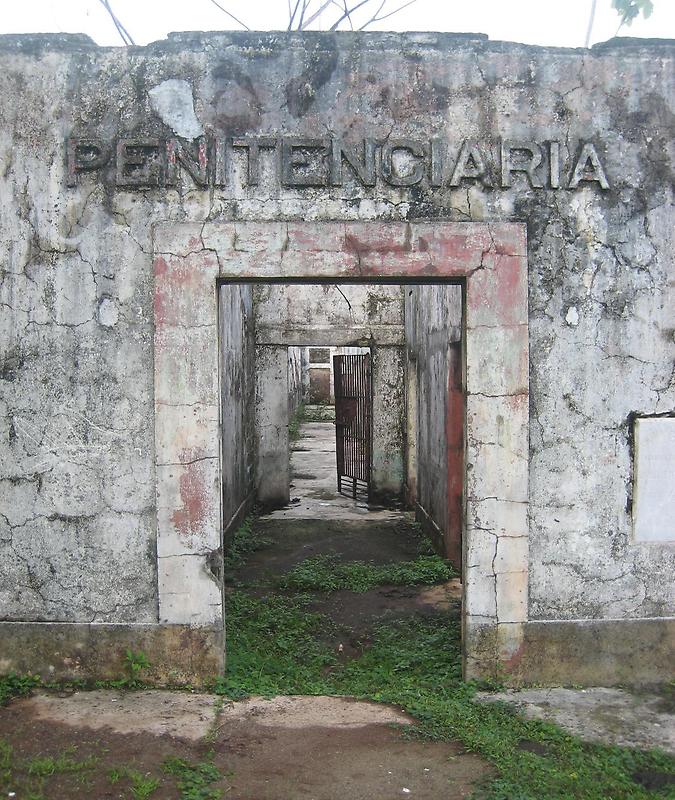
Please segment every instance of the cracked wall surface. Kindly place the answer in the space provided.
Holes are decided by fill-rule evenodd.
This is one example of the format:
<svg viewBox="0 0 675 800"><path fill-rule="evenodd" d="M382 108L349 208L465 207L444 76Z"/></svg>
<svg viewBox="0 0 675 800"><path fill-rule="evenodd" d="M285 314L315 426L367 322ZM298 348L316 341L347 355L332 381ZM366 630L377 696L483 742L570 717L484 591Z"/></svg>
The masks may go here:
<svg viewBox="0 0 675 800"><path fill-rule="evenodd" d="M1 331L0 422L0 617L5 620L150 622L158 620L155 523L152 227L155 222L432 220L524 223L528 224L530 429L529 467L529 618L535 620L643 619L675 615L673 543L634 543L631 526L631 415L672 413L675 408L673 234L673 43L616 41L587 50L554 50L441 34L181 34L141 49L97 48L84 37L0 37ZM174 188L137 188L115 184L113 168L82 173L70 188L66 177L66 138L173 137L171 108L157 116L157 87L179 80L191 87L195 117L205 132L224 137L264 136L339 137L349 142L441 139L448 151L441 187L428 174L412 186L396 186L378 177L375 186L362 185L344 165L341 185L283 185L276 163L278 149L260 149L257 182L251 182L244 148L228 153L225 187L201 188L181 169ZM559 145L562 187L553 189L546 158L532 179L514 172L511 186L501 185L499 163L500 138ZM567 188L581 142L594 142L610 186L590 181ZM453 166L463 141L478 141L488 174L452 182ZM471 524L486 529L486 548L494 540L489 503ZM486 442L467 442L470 469L472 447L499 447L498 432L486 429ZM492 587L515 551L496 552ZM509 505L509 477L492 503ZM206 227L191 249L212 249ZM180 122L192 122L182 86ZM218 549L212 536L204 553Z"/></svg>

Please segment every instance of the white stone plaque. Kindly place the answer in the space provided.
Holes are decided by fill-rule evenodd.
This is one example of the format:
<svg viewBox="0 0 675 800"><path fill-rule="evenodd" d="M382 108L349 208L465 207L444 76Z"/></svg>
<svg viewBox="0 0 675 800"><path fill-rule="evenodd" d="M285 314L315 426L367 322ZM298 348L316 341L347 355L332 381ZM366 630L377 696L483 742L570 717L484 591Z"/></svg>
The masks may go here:
<svg viewBox="0 0 675 800"><path fill-rule="evenodd" d="M647 417L635 419L634 431L635 454L634 471L633 510L634 534L635 540L641 542L675 542L675 417Z"/></svg>

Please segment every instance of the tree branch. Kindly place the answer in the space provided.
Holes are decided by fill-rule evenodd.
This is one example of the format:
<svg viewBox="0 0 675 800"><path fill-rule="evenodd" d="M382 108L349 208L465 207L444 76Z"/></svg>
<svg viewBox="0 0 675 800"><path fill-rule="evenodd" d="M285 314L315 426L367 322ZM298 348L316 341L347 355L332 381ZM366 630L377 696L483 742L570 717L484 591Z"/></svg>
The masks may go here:
<svg viewBox="0 0 675 800"><path fill-rule="evenodd" d="M590 44L591 36L596 10L597 0L592 0L591 7L585 41L585 47L588 48Z"/></svg>
<svg viewBox="0 0 675 800"><path fill-rule="evenodd" d="M360 2L357 2L351 9L347 9L330 28L329 30L333 31L337 29L339 25L343 20L348 18L357 10L364 5L371 1L369 0L360 0Z"/></svg>
<svg viewBox="0 0 675 800"><path fill-rule="evenodd" d="M134 41L124 26L114 13L110 5L109 0L99 0L100 3L109 15L119 34L122 40L125 45L135 45Z"/></svg>
<svg viewBox="0 0 675 800"><path fill-rule="evenodd" d="M294 8L292 13L289 17L289 22L287 30L290 31L292 30L295 17L297 13L301 0L296 0ZM289 0L289 5L291 1Z"/></svg>
<svg viewBox="0 0 675 800"><path fill-rule="evenodd" d="M383 3L378 10L375 15L362 26L359 30L362 30L369 25L375 22L381 21L390 17L401 11L407 7L418 1L416 0L409 0L407 2L390 12L386 14L381 16L377 16L382 7Z"/></svg>
<svg viewBox="0 0 675 800"><path fill-rule="evenodd" d="M217 0L210 0L210 2L225 14L245 29L250 31L250 28L243 22L217 2Z"/></svg>
<svg viewBox="0 0 675 800"><path fill-rule="evenodd" d="M303 23L301 30L305 29L331 5L335 0L325 0L318 10Z"/></svg>

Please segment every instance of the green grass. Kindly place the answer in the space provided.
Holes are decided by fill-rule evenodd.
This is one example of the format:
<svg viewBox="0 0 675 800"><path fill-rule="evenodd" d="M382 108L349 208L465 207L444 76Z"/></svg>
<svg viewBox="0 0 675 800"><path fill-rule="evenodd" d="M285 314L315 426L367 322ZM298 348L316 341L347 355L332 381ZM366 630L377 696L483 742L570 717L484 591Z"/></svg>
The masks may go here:
<svg viewBox="0 0 675 800"><path fill-rule="evenodd" d="M323 676L326 669L335 663L335 656L322 639L332 626L322 615L308 611L309 598L301 595L292 597L272 595L258 601L239 590L228 595L227 610L231 633L229 637L227 675L216 682L213 690L233 698L257 694L272 696L278 694L321 694L328 686Z"/></svg>
<svg viewBox="0 0 675 800"><path fill-rule="evenodd" d="M26 696L30 694L33 688L41 684L41 680L39 676L30 675L18 675L14 672L4 676L0 676L0 706L4 705L12 699L16 697Z"/></svg>
<svg viewBox="0 0 675 800"><path fill-rule="evenodd" d="M130 784L130 789L133 800L147 800L156 790L160 785L160 779L148 774L144 774L137 770L127 767L118 767L109 769L108 778L111 784L114 785L125 779L129 780Z"/></svg>
<svg viewBox="0 0 675 800"><path fill-rule="evenodd" d="M242 566L245 561L247 556L256 551L271 544L271 540L261 536L255 532L254 525L254 517L250 514L241 525L234 533L230 542L226 547L224 562L224 566L226 582L232 582L227 580L233 571Z"/></svg>
<svg viewBox="0 0 675 800"><path fill-rule="evenodd" d="M58 774L63 774L79 772L93 769L99 761L94 755L81 760L73 759L74 748L69 748L56 756L40 756L27 760L24 764L24 768L28 775L35 776L46 777Z"/></svg>
<svg viewBox="0 0 675 800"><path fill-rule="evenodd" d="M79 789L86 796L86 790L91 784L91 777L98 764L99 760L95 755L80 759L75 758L76 747L69 747L55 755L41 755L25 759L17 755L9 743L0 738L0 796L9 796L13 791L20 800L44 800L45 785L53 776L66 775L76 776Z"/></svg>
<svg viewBox="0 0 675 800"><path fill-rule="evenodd" d="M303 403L299 404L289 422L288 427L289 444L292 444L296 442L300 439L300 425L306 420L305 405Z"/></svg>
<svg viewBox="0 0 675 800"><path fill-rule="evenodd" d="M437 555L421 555L414 560L382 565L374 565L359 561L340 563L336 557L328 555L318 555L305 560L277 581L279 588L303 591L315 591L330 592L340 590L364 592L381 585L416 585L441 583L451 579L456 574L450 566Z"/></svg>
<svg viewBox="0 0 675 800"><path fill-rule="evenodd" d="M222 796L222 792L218 789L211 788L211 784L219 780L222 776L217 767L209 761L194 763L182 758L170 757L164 762L163 769L166 773L175 776L180 793L180 800L219 800Z"/></svg>
<svg viewBox="0 0 675 800"><path fill-rule="evenodd" d="M234 699L250 694L337 694L354 696L398 705L420 720L416 735L438 740L460 740L468 750L478 753L492 764L497 775L476 795L487 800L636 800L675 797L674 789L649 793L632 778L637 773L651 770L675 775L675 760L662 753L586 744L551 724L523 719L508 706L474 702L477 685L462 681L459 624L443 616L379 625L372 643L359 658L341 664L324 638L333 623L307 609L308 598L273 596L256 599L237 591L229 597L229 667L227 676L215 689ZM541 755L522 748L536 743Z"/></svg>

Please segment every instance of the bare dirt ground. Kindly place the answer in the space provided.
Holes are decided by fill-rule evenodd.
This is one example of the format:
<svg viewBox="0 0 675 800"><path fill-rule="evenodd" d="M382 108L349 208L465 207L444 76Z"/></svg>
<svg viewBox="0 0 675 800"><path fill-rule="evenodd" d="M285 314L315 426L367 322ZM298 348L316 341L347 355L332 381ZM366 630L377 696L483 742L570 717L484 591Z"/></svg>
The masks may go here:
<svg viewBox="0 0 675 800"><path fill-rule="evenodd" d="M223 797L239 800L338 800L346 797L355 800L384 800L408 796L429 800L466 798L474 788L477 777L491 773L483 760L454 744L426 742L405 737L415 721L393 707L339 698L307 697L281 697L270 700L256 699L224 704L218 696L162 691L125 692L96 690L61 697L43 693L16 701L0 712L0 737L12 743L16 762L68 753L73 760L97 759L88 770L48 775L38 795L30 793L39 783L27 776L4 793L22 800L38 796L49 800L134 798L128 779L111 784L111 770L126 768L162 781L150 796L163 800L179 800L182 796L173 777L163 773L162 764L172 756L197 764L209 760L223 776L208 786L210 790L221 790Z"/></svg>

